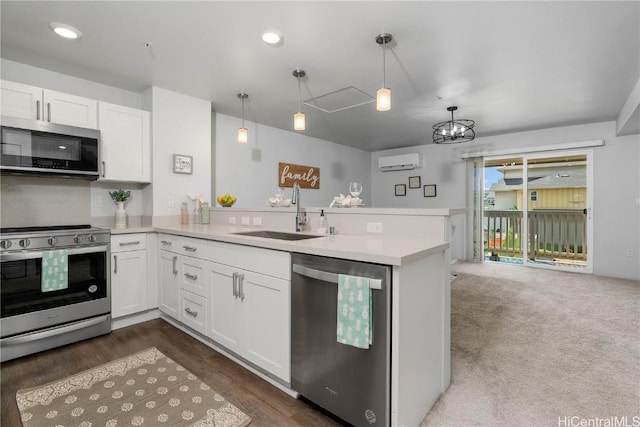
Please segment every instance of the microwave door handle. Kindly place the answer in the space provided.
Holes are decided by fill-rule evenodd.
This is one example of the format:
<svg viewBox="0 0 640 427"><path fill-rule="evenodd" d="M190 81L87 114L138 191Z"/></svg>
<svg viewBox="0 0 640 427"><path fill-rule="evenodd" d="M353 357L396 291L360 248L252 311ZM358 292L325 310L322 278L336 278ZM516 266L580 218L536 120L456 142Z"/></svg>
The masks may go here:
<svg viewBox="0 0 640 427"><path fill-rule="evenodd" d="M338 284L339 278L339 274L319 270L296 264L293 264L292 269L295 272L303 276L315 279L334 284ZM369 279L369 285L370 289L382 290L382 280L378 279Z"/></svg>

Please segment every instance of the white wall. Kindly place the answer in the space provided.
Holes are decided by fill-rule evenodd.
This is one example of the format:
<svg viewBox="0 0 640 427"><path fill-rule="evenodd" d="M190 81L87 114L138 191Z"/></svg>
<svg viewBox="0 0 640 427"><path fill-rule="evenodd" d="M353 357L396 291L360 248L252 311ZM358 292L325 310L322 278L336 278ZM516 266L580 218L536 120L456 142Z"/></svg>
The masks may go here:
<svg viewBox="0 0 640 427"><path fill-rule="evenodd" d="M143 103L151 106L152 116L151 120L152 154L152 184L143 189L143 196L146 200L143 209L143 214L156 216L179 215L180 202L188 202L193 210L193 205L187 193L200 194L210 203L211 187L211 105L209 101L194 98L154 86L145 91ZM173 173L173 154L193 156L193 175ZM169 207L169 198L173 198L175 206Z"/></svg>
<svg viewBox="0 0 640 427"><path fill-rule="evenodd" d="M126 106L134 108L142 109L142 98L140 93L130 91L86 80L9 60L5 59L0 59L0 74L2 79L44 88L84 97Z"/></svg>
<svg viewBox="0 0 640 427"><path fill-rule="evenodd" d="M284 162L316 167L320 169L320 189L301 189L301 201L303 207L327 207L338 193L348 194L348 182L356 180L363 182L363 192L361 196L367 205L371 202L370 153L357 149L310 137L291 131L286 131L246 121L245 125L249 131L249 143L239 144L236 139L241 120L233 117L216 114L215 193L221 195L228 193L237 197L236 207L263 206L269 197L273 196L278 183L278 162ZM286 197L291 197L291 189L286 189Z"/></svg>
<svg viewBox="0 0 640 427"><path fill-rule="evenodd" d="M594 148L594 195L593 208L594 230L594 247L591 252L594 260L594 274L640 280L640 208L637 201L640 196L640 135L615 137L615 122L605 122L479 138L471 143L448 145L427 145L373 153L372 168L373 205L381 207L467 207L465 197L468 187L465 163L459 156L464 152L487 150L513 149L601 139L605 139L605 146ZM377 158L382 155L402 154L409 152L419 152L423 154L424 165L422 169L398 172L378 172L377 167ZM393 183L407 183L408 176L421 175L423 184L435 183L439 192L437 198L423 198L421 190L408 190L407 197L393 197ZM630 248L634 256L625 255ZM466 242L471 241L467 233Z"/></svg>

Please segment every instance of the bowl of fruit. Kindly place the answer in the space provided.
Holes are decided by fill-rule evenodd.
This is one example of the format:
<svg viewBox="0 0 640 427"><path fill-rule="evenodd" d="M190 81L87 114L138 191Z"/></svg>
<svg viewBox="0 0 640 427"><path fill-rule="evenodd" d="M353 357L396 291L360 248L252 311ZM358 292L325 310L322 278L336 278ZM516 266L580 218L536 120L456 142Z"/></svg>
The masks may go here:
<svg viewBox="0 0 640 427"><path fill-rule="evenodd" d="M232 196L231 195L227 193L226 195L220 196L217 197L217 202L223 207L231 207L236 201L236 197Z"/></svg>

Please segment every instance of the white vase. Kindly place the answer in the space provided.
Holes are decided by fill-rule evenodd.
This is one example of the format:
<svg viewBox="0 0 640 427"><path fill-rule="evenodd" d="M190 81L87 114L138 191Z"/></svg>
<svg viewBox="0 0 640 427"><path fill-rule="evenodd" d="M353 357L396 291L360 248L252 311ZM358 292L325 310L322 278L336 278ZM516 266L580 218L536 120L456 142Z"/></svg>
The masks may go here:
<svg viewBox="0 0 640 427"><path fill-rule="evenodd" d="M118 229L122 229L127 227L127 216L126 211L124 207L124 202L116 202L117 206L116 212L115 215L115 228Z"/></svg>

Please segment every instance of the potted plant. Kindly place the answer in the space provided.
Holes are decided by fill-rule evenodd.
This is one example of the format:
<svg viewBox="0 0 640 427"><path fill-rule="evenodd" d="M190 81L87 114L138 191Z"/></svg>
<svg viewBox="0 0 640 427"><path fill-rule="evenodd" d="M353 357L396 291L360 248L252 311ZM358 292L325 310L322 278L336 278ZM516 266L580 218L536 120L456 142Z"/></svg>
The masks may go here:
<svg viewBox="0 0 640 427"><path fill-rule="evenodd" d="M124 207L124 203L130 199L131 193L130 191L125 191L120 189L118 190L110 191L108 192L110 196L117 206L115 217L115 228L126 228L127 224L127 220L126 211Z"/></svg>

